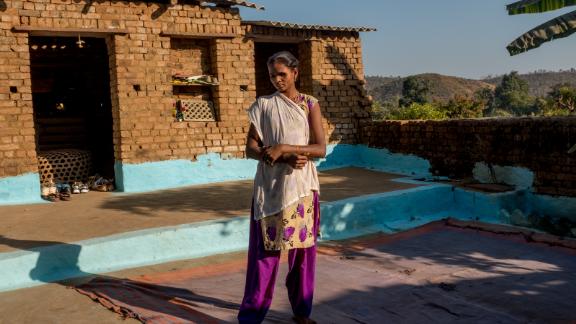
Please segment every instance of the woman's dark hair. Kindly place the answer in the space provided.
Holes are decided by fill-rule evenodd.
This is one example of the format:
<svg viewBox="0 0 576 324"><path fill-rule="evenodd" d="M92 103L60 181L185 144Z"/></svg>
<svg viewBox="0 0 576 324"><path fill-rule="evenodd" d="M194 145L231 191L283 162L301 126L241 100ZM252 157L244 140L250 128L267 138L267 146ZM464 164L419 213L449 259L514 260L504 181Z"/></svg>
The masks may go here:
<svg viewBox="0 0 576 324"><path fill-rule="evenodd" d="M276 63L281 63L290 68L298 68L299 62L299 60L291 53L287 51L282 51L274 54L268 59L267 63L268 67Z"/></svg>

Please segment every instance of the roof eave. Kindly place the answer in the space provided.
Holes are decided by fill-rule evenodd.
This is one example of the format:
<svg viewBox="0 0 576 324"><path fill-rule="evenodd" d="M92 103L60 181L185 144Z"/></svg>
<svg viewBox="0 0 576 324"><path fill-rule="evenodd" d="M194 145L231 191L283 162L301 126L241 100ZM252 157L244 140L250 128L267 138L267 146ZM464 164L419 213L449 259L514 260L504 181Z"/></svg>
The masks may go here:
<svg viewBox="0 0 576 324"><path fill-rule="evenodd" d="M242 25L247 25L279 28L290 29L310 30L329 31L354 32L368 32L377 31L376 28L362 26L358 27L352 26L333 26L325 25L303 24L283 22L273 21L263 21L242 21Z"/></svg>

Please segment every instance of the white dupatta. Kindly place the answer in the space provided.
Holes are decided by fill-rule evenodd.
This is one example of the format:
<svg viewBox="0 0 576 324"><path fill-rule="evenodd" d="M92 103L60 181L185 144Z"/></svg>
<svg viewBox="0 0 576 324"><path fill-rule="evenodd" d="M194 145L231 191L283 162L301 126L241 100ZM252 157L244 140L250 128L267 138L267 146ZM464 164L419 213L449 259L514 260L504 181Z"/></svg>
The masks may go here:
<svg viewBox="0 0 576 324"><path fill-rule="evenodd" d="M254 219L258 220L264 217L274 215L290 205L297 202L301 198L310 195L312 190L319 191L319 182L316 168L314 163L310 160L303 169L295 169L285 163L278 163L271 166L259 160L254 181ZM260 97L248 110L250 121L257 131L260 138L265 146L272 146L278 144L309 145L310 133L307 115L304 110L283 94L277 92L273 95Z"/></svg>

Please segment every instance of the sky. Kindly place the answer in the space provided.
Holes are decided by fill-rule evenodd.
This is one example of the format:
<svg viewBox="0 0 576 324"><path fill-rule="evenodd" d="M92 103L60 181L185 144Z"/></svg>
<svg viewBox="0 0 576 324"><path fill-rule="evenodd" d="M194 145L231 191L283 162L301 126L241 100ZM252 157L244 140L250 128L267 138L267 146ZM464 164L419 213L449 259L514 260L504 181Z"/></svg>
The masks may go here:
<svg viewBox="0 0 576 324"><path fill-rule="evenodd" d="M361 33L365 75L404 76L425 73L437 73L475 79L517 71L525 73L542 69L551 71L564 70L576 67L576 34L544 44L539 48L511 57L506 50L506 45L528 30L557 16L575 9L571 7L549 13L525 15L508 16L504 6L514 1L482 0L396 0L251 0L265 7L264 11L241 7L242 20L270 20L314 24L350 26L365 26L377 28L376 32Z"/></svg>

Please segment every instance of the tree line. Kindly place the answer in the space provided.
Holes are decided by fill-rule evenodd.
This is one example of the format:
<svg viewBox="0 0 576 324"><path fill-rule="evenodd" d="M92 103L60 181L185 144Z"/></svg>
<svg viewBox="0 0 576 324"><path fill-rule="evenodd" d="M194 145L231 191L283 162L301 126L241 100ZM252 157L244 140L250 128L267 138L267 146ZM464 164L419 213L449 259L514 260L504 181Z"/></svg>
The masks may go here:
<svg viewBox="0 0 576 324"><path fill-rule="evenodd" d="M501 82L494 89L488 88L483 88L477 91L471 96L461 96L457 95L445 102L430 99L430 90L431 86L429 80L413 76L406 78L402 85L402 95L397 101L382 103L374 100L372 107L372 115L375 120L394 119L446 119L496 117L527 116L551 116L576 114L576 87L566 83L557 84L544 96L536 96L530 95L528 83L519 76L517 72L514 71L503 76Z"/></svg>

